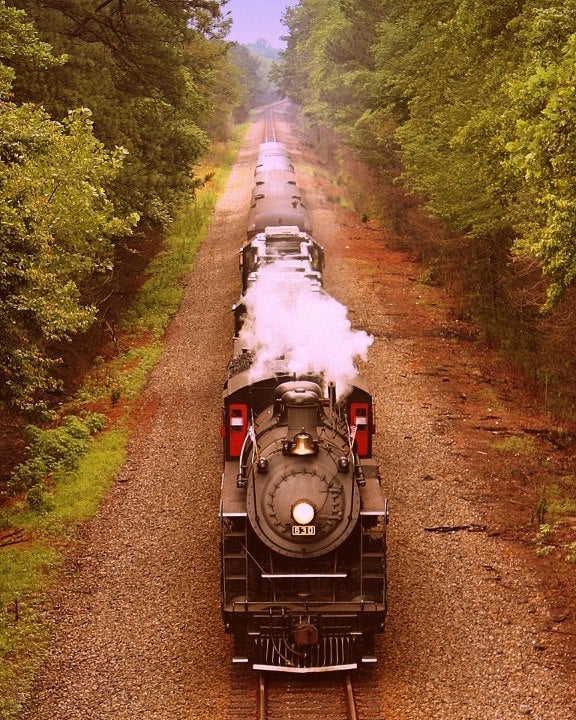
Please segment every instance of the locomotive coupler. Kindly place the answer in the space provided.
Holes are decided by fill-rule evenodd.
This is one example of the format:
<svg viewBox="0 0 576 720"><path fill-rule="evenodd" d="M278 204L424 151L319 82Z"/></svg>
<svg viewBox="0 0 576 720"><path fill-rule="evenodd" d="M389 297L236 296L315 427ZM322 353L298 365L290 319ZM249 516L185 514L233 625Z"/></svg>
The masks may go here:
<svg viewBox="0 0 576 720"><path fill-rule="evenodd" d="M319 640L319 630L312 622L302 621L295 625L292 632L293 641L295 645L300 647L305 646L309 646L317 644Z"/></svg>

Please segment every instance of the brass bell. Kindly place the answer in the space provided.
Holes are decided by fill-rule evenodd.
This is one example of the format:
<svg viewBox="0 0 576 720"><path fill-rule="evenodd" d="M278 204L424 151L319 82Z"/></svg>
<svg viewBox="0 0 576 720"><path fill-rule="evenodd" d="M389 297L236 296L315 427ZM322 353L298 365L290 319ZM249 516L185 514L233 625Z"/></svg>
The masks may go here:
<svg viewBox="0 0 576 720"><path fill-rule="evenodd" d="M302 431L295 436L293 445L289 454L300 456L315 455L315 450L312 441L312 436L302 428Z"/></svg>

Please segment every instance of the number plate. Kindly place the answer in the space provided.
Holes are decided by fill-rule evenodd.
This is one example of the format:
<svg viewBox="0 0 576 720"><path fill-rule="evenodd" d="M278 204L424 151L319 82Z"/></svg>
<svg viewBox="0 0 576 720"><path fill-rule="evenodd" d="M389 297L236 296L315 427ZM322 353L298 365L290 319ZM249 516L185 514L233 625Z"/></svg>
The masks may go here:
<svg viewBox="0 0 576 720"><path fill-rule="evenodd" d="M316 530L315 526L304 526L296 525L292 527L292 535L297 536L310 536L315 535Z"/></svg>

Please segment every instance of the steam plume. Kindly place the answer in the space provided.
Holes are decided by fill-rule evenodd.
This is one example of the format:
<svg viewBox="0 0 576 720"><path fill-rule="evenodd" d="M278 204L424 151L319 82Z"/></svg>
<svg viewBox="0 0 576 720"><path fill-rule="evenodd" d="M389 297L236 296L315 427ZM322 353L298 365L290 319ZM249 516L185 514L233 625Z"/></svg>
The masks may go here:
<svg viewBox="0 0 576 720"><path fill-rule="evenodd" d="M247 313L240 335L243 347L253 352L255 358L252 370L253 377L261 377L273 371L281 357L287 371L298 374L321 373L326 382L335 381L339 396L345 395L357 374L355 359L359 358L366 359L373 337L362 331L352 329L345 307L314 284L303 273L282 270L280 262L262 268L255 283L249 287L244 298Z"/></svg>

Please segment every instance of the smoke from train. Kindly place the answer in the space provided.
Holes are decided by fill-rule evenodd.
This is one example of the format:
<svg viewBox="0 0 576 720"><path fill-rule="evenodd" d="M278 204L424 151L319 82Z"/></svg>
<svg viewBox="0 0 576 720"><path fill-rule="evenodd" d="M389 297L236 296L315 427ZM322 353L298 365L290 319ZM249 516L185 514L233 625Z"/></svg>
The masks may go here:
<svg viewBox="0 0 576 720"><path fill-rule="evenodd" d="M274 368L279 357L283 359L289 372L299 375L313 371L322 375L327 382L334 382L340 398L348 393L357 374L356 360L366 360L373 338L364 331L353 329L347 313L347 308L331 296L310 284L306 277L298 273L286 273L281 260L263 268L258 278L247 290L243 299L246 309L244 321L239 337L241 345L253 353L252 373L255 378Z"/></svg>

